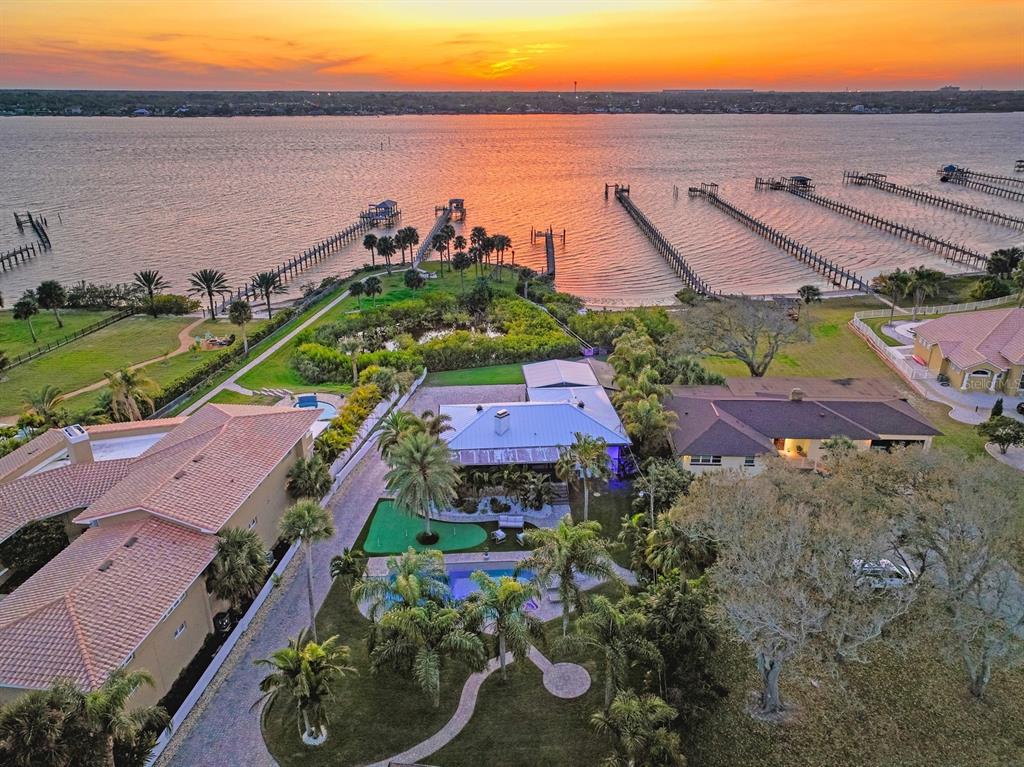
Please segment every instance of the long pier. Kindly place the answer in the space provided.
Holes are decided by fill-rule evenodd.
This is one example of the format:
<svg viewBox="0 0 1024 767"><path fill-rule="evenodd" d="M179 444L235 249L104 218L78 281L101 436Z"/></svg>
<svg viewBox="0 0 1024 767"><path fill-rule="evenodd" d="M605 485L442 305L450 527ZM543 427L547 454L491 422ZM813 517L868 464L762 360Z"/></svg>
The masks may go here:
<svg viewBox="0 0 1024 767"><path fill-rule="evenodd" d="M943 240L923 232L831 199L815 193L812 186L806 183L772 183L759 178L755 182L755 188L783 189L796 196L896 236L923 246L929 249L950 261L984 267L987 262L987 256L958 244Z"/></svg>
<svg viewBox="0 0 1024 767"><path fill-rule="evenodd" d="M1024 173L1024 160L1018 159L1015 163L1014 171L1017 173Z"/></svg>
<svg viewBox="0 0 1024 767"><path fill-rule="evenodd" d="M25 262L33 257L37 254L36 248L34 243L8 251L0 255L0 268L5 272L17 265Z"/></svg>
<svg viewBox="0 0 1024 767"><path fill-rule="evenodd" d="M546 230L531 228L531 243L535 243L538 237L543 237L545 242L546 259L547 267L545 275L554 277L556 269L555 246L555 232L550 225ZM567 236L564 228L561 235L561 241L564 248L566 237Z"/></svg>
<svg viewBox="0 0 1024 767"><path fill-rule="evenodd" d="M453 205L435 205L435 221L431 229L428 233L421 241L412 261L411 268L416 268L427 256L431 250L433 238L440 233L443 228L450 223L452 217ZM457 208L463 216L464 214L464 205Z"/></svg>
<svg viewBox="0 0 1024 767"><path fill-rule="evenodd" d="M280 277L282 285L314 264L318 263L357 238L362 233L373 228L375 219L361 214L357 222L312 246L299 255L284 262L275 267L272 272ZM226 311L231 302L238 300L254 300L261 297L250 281L228 293L218 306L221 312Z"/></svg>
<svg viewBox="0 0 1024 767"><path fill-rule="evenodd" d="M632 201L629 194L629 186L614 184L614 192L615 198L626 210L643 233L666 260L686 286L698 293L704 295L711 295L716 294L705 281L701 279L678 251L661 233L638 207ZM606 184L605 195L607 199L610 185Z"/></svg>
<svg viewBox="0 0 1024 767"><path fill-rule="evenodd" d="M843 184L867 185L883 191L903 196L918 201L936 205L942 208L1017 229L1024 229L1024 218L974 206L949 198L943 197L888 181L886 174L876 173L864 173L848 170L843 172Z"/></svg>
<svg viewBox="0 0 1024 767"><path fill-rule="evenodd" d="M977 180L1007 184L1013 186L1017 186L1024 187L1024 178L1020 178L975 171L957 166L947 166L937 172L940 175L951 172L964 176L973 180Z"/></svg>
<svg viewBox="0 0 1024 767"><path fill-rule="evenodd" d="M952 170L940 169L937 172L941 182L952 183L975 190L1016 201L1024 201L1024 188L1014 189L987 182L998 179L1001 183L1024 184L1024 179L995 176L991 174L983 174L959 168L953 168Z"/></svg>
<svg viewBox="0 0 1024 767"><path fill-rule="evenodd" d="M687 192L691 198L699 197L704 199L799 261L823 276L835 286L844 289L870 290L868 283L857 274L819 255L808 247L796 241L774 228L730 204L719 196L717 184L702 183L700 187L690 187Z"/></svg>

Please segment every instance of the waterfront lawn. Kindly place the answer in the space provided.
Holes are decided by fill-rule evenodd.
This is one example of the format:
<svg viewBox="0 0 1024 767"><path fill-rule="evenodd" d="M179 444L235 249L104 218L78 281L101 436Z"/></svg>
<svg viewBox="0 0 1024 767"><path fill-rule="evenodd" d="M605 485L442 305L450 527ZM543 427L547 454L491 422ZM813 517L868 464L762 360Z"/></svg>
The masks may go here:
<svg viewBox="0 0 1024 767"><path fill-rule="evenodd" d="M214 396L210 401L218 404L241 405L272 406L277 404L279 398L267 395L254 395L250 396L231 390L225 389Z"/></svg>
<svg viewBox="0 0 1024 767"><path fill-rule="evenodd" d="M0 350L12 357L31 351L102 320L114 314L115 310L94 311L71 309L61 311L61 318L64 324L63 328L58 327L57 321L51 311L42 312L32 318L32 324L38 338L38 342L33 341L27 321L14 320L10 310L0 311Z"/></svg>
<svg viewBox="0 0 1024 767"><path fill-rule="evenodd" d="M335 685L335 696L328 702L329 738L323 746L312 748L302 745L294 718L294 706L271 711L263 732L270 753L282 767L329 767L369 763L395 755L430 737L451 718L470 669L463 664L447 664L443 669L439 708L434 709L428 697L418 687L410 674L385 671L371 673L366 643L369 621L361 615L351 601L348 584L339 579L332 586L317 616L318 635L322 638L337 634L341 643L351 648L350 664L359 672L346 677Z"/></svg>
<svg viewBox="0 0 1024 767"><path fill-rule="evenodd" d="M519 384L525 383L521 364L516 363L448 371L442 371L435 373L430 373L424 383L425 386L455 386L478 385Z"/></svg>
<svg viewBox="0 0 1024 767"><path fill-rule="evenodd" d="M79 339L56 351L9 370L6 375L7 379L0 388L0 414L16 414L22 409L25 391L37 391L46 385L53 385L65 392L71 392L102 379L105 372L148 360L178 348L178 333L192 321L189 317L165 317L133 316Z"/></svg>

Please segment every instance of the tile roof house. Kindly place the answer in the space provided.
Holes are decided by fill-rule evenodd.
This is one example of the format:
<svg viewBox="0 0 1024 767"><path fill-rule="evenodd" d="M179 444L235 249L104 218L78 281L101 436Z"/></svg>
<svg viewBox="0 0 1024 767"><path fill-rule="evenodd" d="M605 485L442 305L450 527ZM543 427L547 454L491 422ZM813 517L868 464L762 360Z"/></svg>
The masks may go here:
<svg viewBox="0 0 1024 767"><path fill-rule="evenodd" d="M204 573L215 553L217 532L227 526L254 529L268 548L276 541L278 520L289 502L285 489L287 471L299 457L308 456L312 443L310 429L320 415L316 409L270 408L210 404L184 420L137 458L68 466L28 476L0 486L4 499L1 509L11 519L45 513L48 504L66 505L88 501L73 522L90 526L64 550L0 602L0 703L26 690L44 687L58 677L68 677L92 689L122 664L149 671L156 679L155 687L137 690L132 701L139 705L157 702L192 658L210 631L216 607L206 591ZM77 475L88 478L88 486L73 481Z"/></svg>
<svg viewBox="0 0 1024 767"><path fill-rule="evenodd" d="M678 417L672 436L673 445L686 467L695 472L721 468L738 468L755 471L763 467L763 455L778 454L812 467L822 453L821 442L835 436L846 436L860 449L916 444L928 449L934 436L940 433L907 402L896 394L872 393L874 386L858 385L859 395L810 397L802 388L793 387L787 397L781 397L770 379L765 379L755 388L739 384L734 387L731 380L726 386L673 387L665 403ZM806 379L807 389L828 393L839 383Z"/></svg>
<svg viewBox="0 0 1024 767"><path fill-rule="evenodd" d="M981 390L1011 395L1024 395L1024 307L952 314L921 323L915 327L914 356L925 364L934 374L948 377L951 386L961 389Z"/></svg>

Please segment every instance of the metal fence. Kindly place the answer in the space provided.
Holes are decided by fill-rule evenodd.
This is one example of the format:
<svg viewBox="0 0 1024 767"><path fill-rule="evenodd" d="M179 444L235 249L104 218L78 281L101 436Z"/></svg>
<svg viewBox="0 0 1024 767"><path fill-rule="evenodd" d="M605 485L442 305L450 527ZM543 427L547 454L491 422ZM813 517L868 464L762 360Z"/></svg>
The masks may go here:
<svg viewBox="0 0 1024 767"><path fill-rule="evenodd" d="M113 324L136 313L136 308L124 309L113 315L53 341L27 352L9 358L7 369L15 367L37 358L53 350L61 347Z"/></svg>

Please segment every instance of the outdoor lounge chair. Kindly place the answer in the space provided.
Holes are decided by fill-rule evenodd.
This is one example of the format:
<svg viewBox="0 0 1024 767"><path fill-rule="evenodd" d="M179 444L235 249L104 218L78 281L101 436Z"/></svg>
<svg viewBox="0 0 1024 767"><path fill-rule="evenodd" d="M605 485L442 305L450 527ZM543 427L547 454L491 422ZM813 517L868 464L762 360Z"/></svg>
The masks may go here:
<svg viewBox="0 0 1024 767"><path fill-rule="evenodd" d="M500 543L504 542L507 538L507 534L503 530L499 529L491 533L491 540L496 543Z"/></svg>
<svg viewBox="0 0 1024 767"><path fill-rule="evenodd" d="M521 546L526 547L525 532L520 532L515 535L516 542Z"/></svg>
<svg viewBox="0 0 1024 767"><path fill-rule="evenodd" d="M499 528L513 528L520 529L524 528L525 523L525 519L523 515L511 515L505 514L498 517Z"/></svg>

